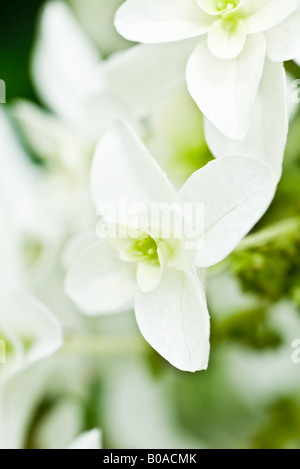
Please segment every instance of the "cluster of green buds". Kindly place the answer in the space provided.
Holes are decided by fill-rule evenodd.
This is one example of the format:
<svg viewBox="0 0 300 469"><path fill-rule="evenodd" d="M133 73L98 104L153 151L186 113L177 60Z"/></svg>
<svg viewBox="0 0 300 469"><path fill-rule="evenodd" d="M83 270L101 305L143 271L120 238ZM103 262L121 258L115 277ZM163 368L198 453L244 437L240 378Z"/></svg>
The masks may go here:
<svg viewBox="0 0 300 469"><path fill-rule="evenodd" d="M231 257L230 269L238 278L244 291L254 293L262 298L271 302L277 302L284 299L291 299L300 309L300 221L297 217L274 225L249 238Z"/></svg>

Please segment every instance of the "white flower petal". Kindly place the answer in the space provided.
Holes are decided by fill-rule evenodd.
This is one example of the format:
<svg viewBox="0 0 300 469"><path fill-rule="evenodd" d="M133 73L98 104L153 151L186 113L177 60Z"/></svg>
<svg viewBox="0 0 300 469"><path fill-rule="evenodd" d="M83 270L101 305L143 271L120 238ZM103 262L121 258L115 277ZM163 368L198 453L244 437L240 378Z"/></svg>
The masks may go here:
<svg viewBox="0 0 300 469"><path fill-rule="evenodd" d="M66 449L70 450L79 449L89 449L100 450L101 448L101 434L99 430L95 429L88 432L84 433L74 440Z"/></svg>
<svg viewBox="0 0 300 469"><path fill-rule="evenodd" d="M142 130L140 123L128 106L123 97L117 90L111 90L108 84L101 90L96 90L95 93L91 93L91 96L82 103L82 120L80 124L80 132L84 131L86 136L93 141L93 147L107 127L111 126L118 120L123 120L139 132ZM100 77L104 80L104 75Z"/></svg>
<svg viewBox="0 0 300 469"><path fill-rule="evenodd" d="M154 265L148 262L139 262L137 270L137 281L139 289L143 292L148 292L154 289L158 284L161 278L162 274L162 269L160 265L154 264Z"/></svg>
<svg viewBox="0 0 300 469"><path fill-rule="evenodd" d="M38 429L34 431L34 435L35 447L50 450L54 449L59 450L64 449L80 435L82 431L82 407L80 403L68 396L62 396L61 399L54 400L38 426ZM68 374L70 362L66 361L65 366L66 374ZM62 392L65 389L64 385L59 385ZM69 378L71 382L73 376ZM49 375L48 383L51 378ZM48 386L46 382L44 386Z"/></svg>
<svg viewBox="0 0 300 469"><path fill-rule="evenodd" d="M10 116L2 108L0 111L0 124L1 142L0 163L1 167L0 176L0 197L3 207L6 208L11 219L15 221L18 226L31 231L38 232L43 230L44 220L41 213L41 205L37 198L37 188L42 178L42 172L30 162L29 156L25 152L17 138L9 119Z"/></svg>
<svg viewBox="0 0 300 469"><path fill-rule="evenodd" d="M230 254L242 239L253 227L266 211L274 196L276 188L276 179L266 164L255 158L238 156L226 156L207 164L204 168L194 173L183 187L180 192L183 201L192 203L203 202L205 207L204 220L204 240L203 245L196 253L195 262L198 267L207 267L218 263Z"/></svg>
<svg viewBox="0 0 300 469"><path fill-rule="evenodd" d="M246 29L243 21L241 20L236 21L228 26L228 22L221 19L215 22L208 32L208 46L212 54L217 57L221 59L227 60L232 59L238 56L241 52L245 44L246 38Z"/></svg>
<svg viewBox="0 0 300 469"><path fill-rule="evenodd" d="M184 81L186 64L193 49L198 43L198 39L191 39L175 43L152 45L138 45L123 52L114 55L104 62L102 66L102 72L110 86L110 89L114 90L116 96L120 95L133 113L139 117L144 117L160 98L176 83L181 80Z"/></svg>
<svg viewBox="0 0 300 469"><path fill-rule="evenodd" d="M287 61L299 56L300 50L300 7L298 10L288 17L286 20L270 30L266 32L267 44L267 55L271 60L280 62Z"/></svg>
<svg viewBox="0 0 300 469"><path fill-rule="evenodd" d="M230 138L242 140L247 132L249 119L263 70L266 46L264 37L260 34L248 37L243 51L235 60L221 60L213 56L204 41L193 52L187 66L187 82L190 93L205 116L224 134Z"/></svg>
<svg viewBox="0 0 300 469"><path fill-rule="evenodd" d="M33 53L32 70L34 82L39 93L44 102L59 115L73 122L81 119L81 101L91 89L91 82L95 77L95 71L100 59L97 50L84 34L68 6L64 2L55 1L47 3L42 14L39 33Z"/></svg>
<svg viewBox="0 0 300 469"><path fill-rule="evenodd" d="M207 120L205 122L205 132L207 142L214 156L219 157L230 154L249 155L253 155L265 161L279 180L282 170L282 165L288 130L288 118L286 98L286 76L282 63L275 64L266 59L263 75L255 102L250 121L249 130L244 140L242 141L228 139L221 133Z"/></svg>
<svg viewBox="0 0 300 469"><path fill-rule="evenodd" d="M300 65L300 56L298 55L294 60L299 67Z"/></svg>
<svg viewBox="0 0 300 469"><path fill-rule="evenodd" d="M206 12L211 15L216 15L214 16L220 15L220 13L225 7L221 4L225 2L220 2L217 0L196 0L200 7ZM228 2L227 6L228 10L226 11L231 11L236 8L238 8L246 1L244 0L239 0L235 3L237 3L237 7L234 7L234 5L231 1L231 6Z"/></svg>
<svg viewBox="0 0 300 469"><path fill-rule="evenodd" d="M59 349L63 342L62 329L59 322L48 308L38 301L26 295L15 295L2 302L0 312L0 322L3 322L7 330L11 330L24 346L24 359L20 366L25 366L43 359L51 355Z"/></svg>
<svg viewBox="0 0 300 469"><path fill-rule="evenodd" d="M86 138L78 133L76 133L61 119L58 116L48 112L33 102L21 99L15 102L12 108L13 114L13 118L16 118L18 127L20 127L21 133L24 137L28 146L35 154L40 156L42 160L50 165L58 165L61 167L66 167L69 172L82 174L86 169L87 165L87 159L91 152L91 148L92 144L89 138Z"/></svg>
<svg viewBox="0 0 300 469"><path fill-rule="evenodd" d="M126 206L132 210L134 204L144 205L145 209L150 203L157 202L170 202L174 200L175 196L175 191L166 176L135 134L124 124L120 122L116 124L106 132L100 140L95 153L91 171L91 188L92 198L95 205L102 214L104 205L111 207L119 207L121 198Z"/></svg>
<svg viewBox="0 0 300 469"><path fill-rule="evenodd" d="M138 42L149 43L171 42L198 36L207 32L213 20L213 18L205 13L196 3L195 0L128 0L118 9L115 20L115 25L119 33L127 39Z"/></svg>
<svg viewBox="0 0 300 469"><path fill-rule="evenodd" d="M3 206L3 200L1 200L0 209L0 225L1 239L0 250L1 266L0 270L1 274L0 293L0 297L7 295L17 287L19 287L24 283L23 272L23 267L22 256L20 256L20 252L16 248L19 244L19 233L15 230L7 213L7 207Z"/></svg>
<svg viewBox="0 0 300 469"><path fill-rule="evenodd" d="M248 35L249 34L265 31L273 27L286 19L298 6L298 0L250 0L252 1L245 2L239 11L243 15L243 19L245 23Z"/></svg>
<svg viewBox="0 0 300 469"><path fill-rule="evenodd" d="M122 309L127 308L134 296L136 285L135 269L133 265L120 260L117 252L107 241L103 240L92 246L83 253L76 263L73 264L66 278L65 287L66 294L71 298L81 311L90 316L94 316L105 313L117 313Z"/></svg>
<svg viewBox="0 0 300 469"><path fill-rule="evenodd" d="M96 233L96 229L92 231L86 231L78 234L72 237L67 243L65 247L63 252L61 261L63 266L65 270L68 270L81 254L84 251L94 244L96 244L99 240Z"/></svg>
<svg viewBox="0 0 300 469"><path fill-rule="evenodd" d="M140 329L143 335L153 348L174 366L182 370L193 372L207 368L209 353L209 317L204 294L196 275L173 269L167 269L158 287L150 293L137 292L135 306L136 317Z"/></svg>

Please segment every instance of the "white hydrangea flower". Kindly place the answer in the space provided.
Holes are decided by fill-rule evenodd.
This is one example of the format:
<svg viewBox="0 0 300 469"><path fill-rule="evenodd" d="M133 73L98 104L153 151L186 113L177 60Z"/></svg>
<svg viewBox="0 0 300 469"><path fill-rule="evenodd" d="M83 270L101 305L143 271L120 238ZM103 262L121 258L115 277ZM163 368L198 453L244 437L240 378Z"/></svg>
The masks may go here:
<svg viewBox="0 0 300 469"><path fill-rule="evenodd" d="M4 291L0 288L0 397L0 411L1 415L0 432L0 448L6 448L13 449L21 446L21 441L25 431L25 425L40 388L40 381L45 379L43 370L48 358L56 353L63 344L63 338L62 327L52 312L42 303L23 291L8 294L6 285ZM35 373L37 364L40 364L39 373ZM2 265L4 273L1 277L5 278L6 271Z"/></svg>
<svg viewBox="0 0 300 469"><path fill-rule="evenodd" d="M165 99L166 94L173 93L174 87L184 82L184 69L189 57L199 42L198 37L178 42L154 45L150 44L141 44L102 60L95 48L81 29L70 9L61 2L55 1L46 5L42 14L38 37L34 50L32 66L33 78L41 98L55 112L56 116L49 116L27 103L20 103L16 109L16 114L26 135L34 149L48 158L62 160L68 169L81 175L87 168L90 153L101 133L115 118L124 119L132 124L143 137L145 117L149 123L149 117L157 105ZM266 58L263 74L248 122L247 132L243 141L236 140L232 143L206 119L205 127L207 141L214 155L220 157L220 148L224 147L223 156L231 144L231 153L255 155L270 164L275 173L280 177L288 126L288 122L285 86L285 74L282 64L272 62ZM223 88L217 89L215 78L205 83L208 99L217 106L223 99L226 93ZM225 112L233 108L230 104ZM226 123L230 123L233 119L226 119ZM63 60L68 55L69 61Z"/></svg>
<svg viewBox="0 0 300 469"><path fill-rule="evenodd" d="M192 52L187 66L186 75L189 91L203 113L220 131L231 139L242 140L247 133L249 120L266 60L278 62L277 66L281 68L281 62L296 57L299 49L300 33L300 13L298 0L127 0L118 10L115 23L118 31L126 38L135 41L151 44L185 40L203 35ZM274 94L273 99L278 99Z"/></svg>
<svg viewBox="0 0 300 469"><path fill-rule="evenodd" d="M209 319L203 287L196 268L204 269L219 262L227 256L264 213L273 197L276 187L276 180L266 164L253 157L226 156L212 162L192 175L177 194L168 179L135 135L123 124L118 124L106 132L97 147L91 172L91 190L94 203L102 217L98 233L102 238L91 245L71 267L66 280L66 292L83 312L91 316L128 309L134 300L135 313L140 330L148 342L173 365L183 370L194 371L207 368L209 354ZM155 206L158 213L162 204L167 204L171 213L174 203L189 204L193 207L200 201L204 207L204 225L194 237L204 242L192 251L189 244L190 238L172 236L174 226L168 217L161 217L158 223L144 222L144 215ZM124 218L108 216L105 207L116 207L121 197L125 197L129 205L134 207L128 220L126 236L123 236ZM123 226L117 238L111 235L118 224ZM172 235L167 238L161 234L167 227ZM108 227L108 237L103 237L103 226ZM191 227L193 214L186 221Z"/></svg>

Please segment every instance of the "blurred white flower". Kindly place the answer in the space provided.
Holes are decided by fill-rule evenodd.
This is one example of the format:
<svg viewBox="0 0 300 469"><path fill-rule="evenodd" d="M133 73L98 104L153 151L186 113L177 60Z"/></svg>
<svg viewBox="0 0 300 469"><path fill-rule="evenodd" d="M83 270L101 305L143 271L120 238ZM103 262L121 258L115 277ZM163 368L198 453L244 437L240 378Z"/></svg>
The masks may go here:
<svg viewBox="0 0 300 469"><path fill-rule="evenodd" d="M10 278L18 279L25 286L35 286L41 284L53 268L58 258L60 245L65 241L66 237L78 230L87 229L94 220L88 195L88 172L86 167L86 179L82 170L80 179L75 179L74 173L68 174L67 170L54 173L44 168L33 164L18 140L9 119L9 114L2 111L0 115L0 127L2 138L2 150L0 156L0 161L2 170L0 176L0 205L1 209L0 222L2 228L2 243L6 242L7 250L3 248L3 260L10 253L10 259L7 263L7 272L3 283L8 283Z"/></svg>
<svg viewBox="0 0 300 469"><path fill-rule="evenodd" d="M299 5L297 0L239 0L218 2L214 0L127 0L117 12L115 22L117 29L125 38L135 41L152 44L179 41L206 35L208 40L201 40L191 53L187 66L186 75L189 91L203 113L221 133L235 140L243 140L248 130L251 112L262 76L265 62L273 61L279 63L272 65L278 74L282 68L281 62L296 57L300 38L300 26ZM274 93L272 98L276 100L278 96Z"/></svg>
<svg viewBox="0 0 300 469"><path fill-rule="evenodd" d="M175 108L178 102L177 85L184 83L184 69L189 56L199 41L196 37L179 42L156 45L139 45L102 60L95 47L83 32L71 11L65 4L56 1L46 5L42 15L39 33L34 50L32 68L35 85L42 99L55 113L56 117L42 113L35 107L23 103L15 109L29 142L39 154L59 158L73 172L77 167L79 176L89 165L91 151L104 129L117 118L125 119L143 136L148 133L154 135L154 130L149 122L152 118L152 114L168 94L173 99ZM213 153L219 157L220 148L224 147L222 154L233 153L255 155L268 163L279 179L281 173L281 169L288 128L285 75L282 65L273 63L266 58L263 75L254 102L248 117L247 130L242 140L229 141L205 118L205 132L208 143ZM226 90L221 90L219 96L216 86L216 77L205 84L206 96L211 104L215 98L217 103L224 103L225 110L234 110L234 106L225 100ZM175 115L172 111L168 117L169 121L174 123ZM235 120L231 117L224 120L230 124ZM199 128L199 140L203 130ZM68 55L69 61L63 60ZM173 60L165 60L169 56ZM210 91L206 87L213 86ZM161 145L166 145L162 139ZM239 108L238 115L242 115Z"/></svg>
<svg viewBox="0 0 300 469"><path fill-rule="evenodd" d="M47 190L45 186L45 180L42 170L32 164L17 138L9 121L7 114L0 111L0 127L2 138L2 150L0 156L1 169L0 180L0 204L1 208L0 223L2 230L2 238L3 260L7 258L6 271L3 283L8 283L10 278L12 283L21 282L25 285L32 281L40 281L53 263L53 256L57 248L57 243L61 234L58 226L54 224L50 212L46 207L51 199L46 197Z"/></svg>
<svg viewBox="0 0 300 469"><path fill-rule="evenodd" d="M107 223L108 231L124 221L107 218L102 206L116 206L121 197L127 197L128 205L139 204L128 219L128 226L131 233L117 239L104 239L92 244L72 266L66 280L66 292L83 312L91 316L126 309L134 298L136 316L139 327L146 340L165 358L181 370L196 371L207 367L209 351L209 319L203 287L197 274L197 267L204 268L218 263L230 253L264 213L272 200L276 186L276 180L265 164L255 158L234 156L228 156L214 161L195 173L177 193L165 175L135 135L124 124L116 124L100 141L95 154L91 172L91 190L94 203L102 219L99 232ZM194 206L200 201L204 206L204 225L196 236L204 242L194 250L190 250L184 234L181 239L172 235L174 228L171 221L163 217L158 226L144 223L145 212L152 209L155 204L167 204L171 214L172 204L177 202ZM171 235L168 240L161 234L167 226ZM194 222L190 213L189 226ZM141 212L141 203L146 209Z"/></svg>
<svg viewBox="0 0 300 469"><path fill-rule="evenodd" d="M119 51L129 47L131 44L118 34L114 27L113 20L116 11L123 2L123 0L70 0L68 3L70 4L83 28L96 44L105 57L117 51Z"/></svg>
<svg viewBox="0 0 300 469"><path fill-rule="evenodd" d="M40 302L24 294L15 294L0 299L1 310L0 311L0 336L6 345L6 364L0 369L0 375L2 380L32 364L49 356L59 349L63 342L61 326L52 313Z"/></svg>
<svg viewBox="0 0 300 469"><path fill-rule="evenodd" d="M79 132L75 132L73 127L66 122L60 117L49 112L43 109L37 105L27 100L17 100L11 107L12 116L16 120L23 137L33 153L39 157L46 166L47 173L55 172L63 174L71 180L72 178L79 184L83 182L86 174L88 174L88 168L93 149L93 141L88 137Z"/></svg>
<svg viewBox="0 0 300 469"><path fill-rule="evenodd" d="M26 429L25 424L40 392L42 385L46 378L44 374L46 359L59 350L63 343L63 337L61 325L52 313L44 304L25 293L16 293L8 295L0 295L0 339L4 345L4 356L1 357L5 363L0 364L0 411L1 415L0 430L0 448L15 449L21 447ZM40 363L44 365L35 374L35 367Z"/></svg>
<svg viewBox="0 0 300 469"><path fill-rule="evenodd" d="M1 382L6 377L54 353L62 345L62 332L60 324L51 312L40 302L31 297L25 290L26 280L24 279L23 268L16 240L16 232L9 223L9 218L4 218L4 211L2 211L0 219L1 233L0 254L2 262L0 268L1 280L0 291L0 339L5 343L5 363L0 369Z"/></svg>
<svg viewBox="0 0 300 469"><path fill-rule="evenodd" d="M182 76L182 69L191 47L184 44L180 49L180 53L175 57L171 66L164 68L165 56L175 49L173 45L166 45L163 51L156 53L152 47L147 50L142 50L135 48L116 54L104 61L95 46L84 33L69 7L62 2L54 1L46 5L42 14L39 32L33 52L32 70L33 80L37 90L42 99L60 118L73 127L76 132L95 141L99 138L101 132L117 118L125 119L139 129L139 119L145 116L155 99L159 96L175 81ZM147 66L140 70L141 57ZM155 69L161 70L159 76L154 73Z"/></svg>

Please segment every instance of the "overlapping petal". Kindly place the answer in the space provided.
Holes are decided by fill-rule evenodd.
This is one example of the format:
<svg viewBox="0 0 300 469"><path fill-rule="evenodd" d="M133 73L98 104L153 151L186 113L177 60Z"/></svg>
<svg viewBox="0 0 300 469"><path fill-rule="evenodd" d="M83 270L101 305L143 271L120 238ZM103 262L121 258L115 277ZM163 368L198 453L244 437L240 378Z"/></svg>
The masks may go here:
<svg viewBox="0 0 300 469"><path fill-rule="evenodd" d="M298 6L298 0L253 0L249 1L245 1L239 10L239 14L242 15L248 34L251 34L265 31L275 26L285 20L289 15L295 11Z"/></svg>
<svg viewBox="0 0 300 469"><path fill-rule="evenodd" d="M265 161L274 173L275 177L280 178L288 130L288 123L286 89L286 75L282 63L273 63L266 59L264 71L263 75L250 119L249 129L244 140L241 141L228 139L207 120L205 123L205 131L207 142L211 150L216 157L232 154L255 156Z"/></svg>
<svg viewBox="0 0 300 469"><path fill-rule="evenodd" d="M119 33L127 39L134 41L146 43L156 43L176 41L194 37L206 33L213 21L212 17L204 12L197 4L194 0L127 0L119 9L116 15L115 22L116 27Z"/></svg>
<svg viewBox="0 0 300 469"><path fill-rule="evenodd" d="M8 298L2 299L0 313L0 328L2 327L13 335L20 346L13 369L19 369L50 356L60 348L63 342L62 329L59 322L48 308L40 302L24 294L16 294Z"/></svg>
<svg viewBox="0 0 300 469"><path fill-rule="evenodd" d="M134 204L143 205L146 207L150 204L156 202L172 202L175 197L175 192L165 173L161 169L135 134L124 124L120 122L109 128L101 139L96 150L91 171L91 190L93 202L98 209L100 205L109 204L113 207L117 207L120 203L122 199L127 207L132 209Z"/></svg>
<svg viewBox="0 0 300 469"><path fill-rule="evenodd" d="M248 37L243 52L234 60L221 60L212 55L204 41L197 47L191 56L187 68L187 82L190 93L203 113L223 134L232 139L242 140L247 133L250 116L262 75L265 57L266 45L263 35L259 34Z"/></svg>
<svg viewBox="0 0 300 469"><path fill-rule="evenodd" d="M98 51L83 33L70 9L63 2L55 1L46 5L42 14L38 40L33 53L32 72L35 85L43 101L61 116L72 122L81 121L81 102L95 85L97 80L96 69L100 60Z"/></svg>
<svg viewBox="0 0 300 469"><path fill-rule="evenodd" d="M275 27L266 32L267 44L267 55L271 60L280 62L287 61L299 56L300 46L300 7L284 21Z"/></svg>
<svg viewBox="0 0 300 469"><path fill-rule="evenodd" d="M83 311L90 316L94 316L105 313L119 312L121 310L128 307L134 296L136 285L136 268L129 263L121 261L116 250L106 241L102 240L92 246L83 252L81 256L74 262L66 278L65 287L66 294L72 299L79 309Z"/></svg>
<svg viewBox="0 0 300 469"><path fill-rule="evenodd" d="M208 46L211 52L214 56L224 60L228 60L236 58L242 51L245 44L246 38L246 28L242 20L235 21L229 28L227 22L220 19L213 24L208 33Z"/></svg>
<svg viewBox="0 0 300 469"><path fill-rule="evenodd" d="M185 79L185 70L187 61L194 48L198 43L198 39L190 39L176 43L172 43L152 45L144 44L138 45L120 53L115 54L103 63L101 70L106 81L109 83L110 89L125 102L135 115L139 117L144 117L160 98L177 82Z"/></svg>
<svg viewBox="0 0 300 469"><path fill-rule="evenodd" d="M180 191L181 198L186 202L195 203L201 201L204 205L204 243L197 251L195 258L195 262L198 267L208 267L220 262L232 252L241 240L252 228L265 212L273 199L277 184L277 180L266 164L255 158L239 156L226 156L210 163L200 170L193 174Z"/></svg>

